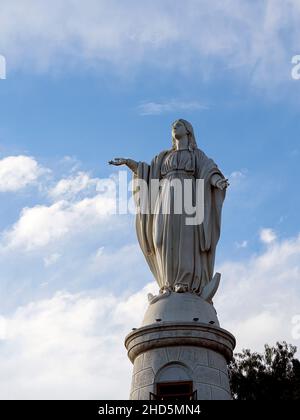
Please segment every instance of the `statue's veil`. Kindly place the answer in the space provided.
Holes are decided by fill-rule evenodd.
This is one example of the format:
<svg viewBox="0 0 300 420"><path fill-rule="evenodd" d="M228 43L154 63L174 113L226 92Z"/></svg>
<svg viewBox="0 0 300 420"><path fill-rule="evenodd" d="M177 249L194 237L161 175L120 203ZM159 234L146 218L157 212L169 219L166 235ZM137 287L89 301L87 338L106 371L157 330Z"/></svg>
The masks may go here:
<svg viewBox="0 0 300 420"><path fill-rule="evenodd" d="M191 151L198 148L196 141L192 124L190 123L186 120L182 119L177 119L172 125L172 126L178 121L180 121L185 127L188 132L189 150ZM174 138L172 136L172 149L175 149L176 147Z"/></svg>

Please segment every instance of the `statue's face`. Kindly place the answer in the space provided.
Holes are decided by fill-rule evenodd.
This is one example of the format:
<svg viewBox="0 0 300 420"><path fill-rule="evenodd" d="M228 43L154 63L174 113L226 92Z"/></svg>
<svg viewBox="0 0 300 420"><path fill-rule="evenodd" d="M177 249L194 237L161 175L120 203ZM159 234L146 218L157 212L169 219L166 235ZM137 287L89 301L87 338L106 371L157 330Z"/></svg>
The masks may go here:
<svg viewBox="0 0 300 420"><path fill-rule="evenodd" d="M188 134L188 132L184 124L180 121L175 121L172 126L172 135L175 139L179 140L184 137Z"/></svg>

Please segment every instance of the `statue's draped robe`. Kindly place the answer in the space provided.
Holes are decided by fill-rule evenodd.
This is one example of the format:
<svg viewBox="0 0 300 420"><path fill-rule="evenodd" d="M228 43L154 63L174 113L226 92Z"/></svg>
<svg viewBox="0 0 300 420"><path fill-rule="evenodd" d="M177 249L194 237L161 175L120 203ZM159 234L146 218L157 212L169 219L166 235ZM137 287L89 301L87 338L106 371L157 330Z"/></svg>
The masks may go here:
<svg viewBox="0 0 300 420"><path fill-rule="evenodd" d="M221 212L226 192L211 185L211 179L214 174L224 177L213 160L207 157L199 148L192 150L164 150L153 158L150 165L144 162L138 162L137 172L133 174L133 193L137 207L136 220L136 230L139 243L144 255L151 270L160 287L160 291L168 288L173 291L175 285L186 285L186 290L200 295L203 288L213 277L215 254L216 247L220 234ZM202 224L186 225L186 216L191 217L191 214L174 214L174 190L169 188L168 183L162 184L161 195L161 200L159 200L158 193L151 191L150 184L151 180L170 180L175 178L192 180L193 200L195 200L197 178L204 180L204 219ZM139 180L145 180L148 186L147 196L148 200L148 214L138 211L141 203L139 194L140 186ZM168 200L170 204L170 213L165 215L162 209L162 204ZM154 202L155 212L151 211L151 198Z"/></svg>

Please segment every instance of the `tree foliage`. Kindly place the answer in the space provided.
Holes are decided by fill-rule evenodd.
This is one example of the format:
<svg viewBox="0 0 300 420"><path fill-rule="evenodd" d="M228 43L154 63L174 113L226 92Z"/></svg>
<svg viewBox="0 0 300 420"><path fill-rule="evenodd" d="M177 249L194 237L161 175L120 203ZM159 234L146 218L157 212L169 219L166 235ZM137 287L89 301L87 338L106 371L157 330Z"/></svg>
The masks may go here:
<svg viewBox="0 0 300 420"><path fill-rule="evenodd" d="M294 357L297 350L296 346L288 345L285 341L281 343L277 342L273 348L266 344L263 354L255 352L251 353L250 349L245 349L240 353L235 354L234 358L229 367L231 387L234 399L243 400L300 400L300 361Z"/></svg>

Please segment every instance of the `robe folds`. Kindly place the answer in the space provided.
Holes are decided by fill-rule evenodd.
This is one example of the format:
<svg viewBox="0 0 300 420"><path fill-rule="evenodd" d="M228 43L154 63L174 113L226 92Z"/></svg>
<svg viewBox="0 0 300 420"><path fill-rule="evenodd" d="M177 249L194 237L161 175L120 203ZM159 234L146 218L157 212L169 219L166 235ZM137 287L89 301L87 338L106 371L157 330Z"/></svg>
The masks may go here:
<svg viewBox="0 0 300 420"><path fill-rule="evenodd" d="M137 170L133 175L133 195L137 211L135 218L136 231L139 244L151 271L161 290L174 290L176 285L183 285L187 291L200 295L202 290L213 277L216 246L220 235L221 213L226 191L215 187L211 183L212 176L217 173L222 179L224 177L215 162L204 154L199 148L178 150L170 149L161 152L153 158L150 165L144 162L138 162ZM197 192L196 179L202 179L204 190L204 218L201 224L187 224L185 211L181 214L177 214L174 210L174 191L165 180L179 179L183 184L185 179L191 179L194 205ZM140 179L147 185L148 212L140 211ZM151 180L161 181L161 186L159 192L151 190ZM163 212L163 204L167 201L170 206L170 213Z"/></svg>

